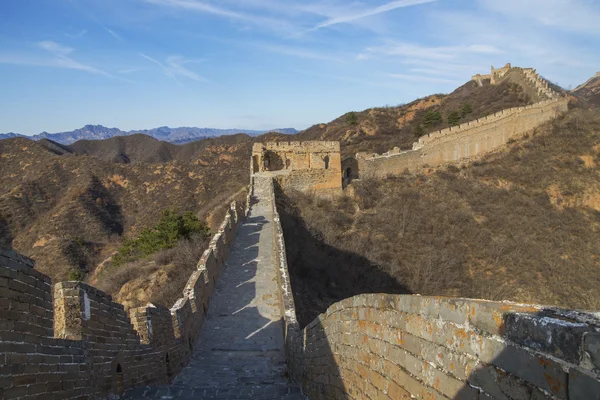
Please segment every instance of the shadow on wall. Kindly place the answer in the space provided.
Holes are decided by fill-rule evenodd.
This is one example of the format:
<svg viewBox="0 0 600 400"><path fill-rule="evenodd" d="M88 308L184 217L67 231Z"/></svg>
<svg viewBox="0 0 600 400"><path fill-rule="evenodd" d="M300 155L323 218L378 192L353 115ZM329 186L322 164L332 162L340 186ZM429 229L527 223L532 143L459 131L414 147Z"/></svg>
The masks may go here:
<svg viewBox="0 0 600 400"><path fill-rule="evenodd" d="M315 232L311 232L290 200L280 188L276 185L277 208L280 215L286 246L287 258L293 295L296 308L296 316L301 327L306 325L333 304L343 299L364 293L385 293L406 294L411 293L408 289L391 276L377 268L370 260L354 253L338 249L326 244Z"/></svg>
<svg viewBox="0 0 600 400"><path fill-rule="evenodd" d="M0 213L0 248L12 248L12 244L13 238L10 226L4 216Z"/></svg>
<svg viewBox="0 0 600 400"><path fill-rule="evenodd" d="M283 170L285 167L282 157L275 152L268 150L263 154L263 159L264 167L265 171L276 171Z"/></svg>
<svg viewBox="0 0 600 400"><path fill-rule="evenodd" d="M342 161L342 171L343 187L345 187L352 182L352 180L359 178L359 165L357 159L354 157L348 157Z"/></svg>
<svg viewBox="0 0 600 400"><path fill-rule="evenodd" d="M580 400L600 400L600 320L596 315L573 311L473 300L415 296L361 295L336 304L306 327L302 383L305 393L312 399L447 399L548 400L557 399Z"/></svg>

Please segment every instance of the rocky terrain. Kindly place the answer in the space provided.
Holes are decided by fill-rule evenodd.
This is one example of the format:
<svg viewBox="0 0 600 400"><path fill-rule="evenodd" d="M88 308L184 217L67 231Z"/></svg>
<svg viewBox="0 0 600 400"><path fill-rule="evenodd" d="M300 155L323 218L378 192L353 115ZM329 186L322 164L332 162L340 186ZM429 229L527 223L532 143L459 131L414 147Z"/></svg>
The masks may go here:
<svg viewBox="0 0 600 400"><path fill-rule="evenodd" d="M345 189L343 197L334 200L315 197L297 192L287 193L279 207L286 234L286 246L296 302L302 322L308 322L334 302L361 292L386 292L504 300L587 309L600 309L600 279L597 273L600 263L600 112L591 110L573 109L564 117L543 126L524 139L513 142L503 150L483 157L463 167L447 166L387 179L355 181Z"/></svg>
<svg viewBox="0 0 600 400"><path fill-rule="evenodd" d="M600 71L595 76L591 78L583 84L574 89L571 94L575 96L581 100L586 104L591 106L596 107L600 106Z"/></svg>
<svg viewBox="0 0 600 400"><path fill-rule="evenodd" d="M58 281L74 277L93 278L95 283L102 278L95 269L115 251L125 237L133 237L143 229L153 225L165 209L191 211L209 225L215 225L220 218L219 213L237 193L244 190L249 179L248 162L252 138L245 136L224 140L214 139L182 146L174 146L143 135L96 142L97 148L92 152L85 143L68 147L47 140L33 141L23 138L0 140L0 247L10 247L35 259L39 270ZM169 153L170 146L177 149L176 155Z"/></svg>

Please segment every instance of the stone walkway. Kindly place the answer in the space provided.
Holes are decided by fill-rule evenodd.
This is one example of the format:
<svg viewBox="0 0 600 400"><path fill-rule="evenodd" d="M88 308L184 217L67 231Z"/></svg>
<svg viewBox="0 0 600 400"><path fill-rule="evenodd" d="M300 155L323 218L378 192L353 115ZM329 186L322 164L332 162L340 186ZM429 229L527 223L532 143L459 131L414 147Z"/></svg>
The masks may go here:
<svg viewBox="0 0 600 400"><path fill-rule="evenodd" d="M130 389L122 398L127 399L281 399L289 400L305 399L298 388L289 385L285 376L285 357L283 347L283 325L279 300L276 258L274 246L273 216L267 188L263 179L258 178L255 183L255 195L257 202L253 205L248 219L239 229L227 262L218 280L215 294L211 298L209 310L189 365L174 380L172 385Z"/></svg>

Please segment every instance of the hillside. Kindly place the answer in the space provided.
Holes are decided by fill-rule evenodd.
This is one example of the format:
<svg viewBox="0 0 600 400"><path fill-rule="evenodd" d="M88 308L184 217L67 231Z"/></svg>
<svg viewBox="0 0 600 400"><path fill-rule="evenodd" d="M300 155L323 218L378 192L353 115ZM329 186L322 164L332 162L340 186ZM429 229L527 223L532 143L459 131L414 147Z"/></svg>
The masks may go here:
<svg viewBox="0 0 600 400"><path fill-rule="evenodd" d="M56 281L64 280L74 271L93 273L96 266L113 252L125 237L135 236L144 228L152 226L166 209L194 212L201 219L212 225L218 221L220 208L227 206L233 195L245 187L248 181L247 163L251 145L248 137L239 144L221 144L218 138L200 145L196 144L180 147L176 157L161 157L164 144L146 136L129 138L133 141L125 156L134 161L128 164L115 162L113 144L98 145L98 156L83 155L76 150L47 140L36 142L22 138L7 139L0 142L0 247L10 247L35 259L39 270L49 275Z"/></svg>
<svg viewBox="0 0 600 400"><path fill-rule="evenodd" d="M128 164L129 163L161 163L175 161L186 163L195 162L206 165L210 164L217 160L220 156L229 157L229 150L237 146L246 146L249 150L253 139L246 134L229 135L216 138L209 138L181 145L176 145L155 139L147 135L138 134L130 136L118 137L100 141L80 140L67 147L74 154L93 156L104 161Z"/></svg>
<svg viewBox="0 0 600 400"><path fill-rule="evenodd" d="M306 323L332 303L360 291L408 293L508 300L596 310L600 307L600 276L597 272L600 264L600 113L575 109L563 118L543 126L531 137L511 143L506 149L484 157L463 168L450 166L383 180L355 181L345 189L345 196L336 200L320 199L296 192L286 194L279 207L286 236L286 245L295 298L302 322ZM350 285L347 276L355 276Z"/></svg>
<svg viewBox="0 0 600 400"><path fill-rule="evenodd" d="M575 96L581 100L586 104L597 107L600 106L600 71L596 75L583 84L571 91L571 94Z"/></svg>
<svg viewBox="0 0 600 400"><path fill-rule="evenodd" d="M226 129L186 127L174 128L164 127L142 130L123 131L117 128L108 128L101 125L87 125L81 128L71 131L56 133L43 132L32 136L26 136L21 134L13 133L0 134L0 140L18 137L28 138L32 140L42 140L47 139L65 145L71 144L80 140L102 140L111 138L141 134L147 135L156 139L176 144L183 144L207 138L238 134L242 133L252 136L257 136L271 131L283 134L294 134L298 132L292 128L268 130Z"/></svg>
<svg viewBox="0 0 600 400"><path fill-rule="evenodd" d="M447 95L433 95L401 106L393 107L374 108L345 114L327 124L317 124L295 136L301 140L328 140L341 142L343 155L349 155L361 151L382 153L396 146L402 149L409 149L414 141L421 135L450 126L451 122L462 123L488 115L507 108L532 104L532 99L519 84L506 80L498 85L490 85L489 82L480 87L474 82L469 82Z"/></svg>
<svg viewBox="0 0 600 400"><path fill-rule="evenodd" d="M150 301L169 304L171 293L177 293L205 246L204 242L182 242L175 252L161 252L155 256L120 267L113 266L109 258L126 238L133 238L144 229L154 225L165 209L192 211L210 226L219 221L221 209L248 183L248 165L252 143L256 141L287 140L340 140L345 155L360 151L381 151L397 146L410 147L418 135L489 114L508 107L530 103L532 94L518 83L508 80L496 86L467 83L448 95L434 95L400 107L378 108L347 114L327 124L318 125L295 135L272 132L253 137L245 134L228 135L177 145L142 134L124 134L116 129L115 136L105 140L79 140L68 145L49 139L55 136L34 141L19 137L0 141L0 166L4 174L0 178L0 246L12 246L17 250L36 259L39 269L58 281L74 277L84 277L128 306L135 306ZM354 269L342 275L355 277L351 282L364 281L366 291L386 287L402 291L412 289L381 274L372 281L361 279L361 269ZM166 138L175 131L168 128L158 128L147 133ZM102 137L104 127L88 126L83 131ZM370 271L370 261L363 257L360 262ZM300 235L297 241L311 243L307 235ZM339 293L346 293L351 287L341 285Z"/></svg>

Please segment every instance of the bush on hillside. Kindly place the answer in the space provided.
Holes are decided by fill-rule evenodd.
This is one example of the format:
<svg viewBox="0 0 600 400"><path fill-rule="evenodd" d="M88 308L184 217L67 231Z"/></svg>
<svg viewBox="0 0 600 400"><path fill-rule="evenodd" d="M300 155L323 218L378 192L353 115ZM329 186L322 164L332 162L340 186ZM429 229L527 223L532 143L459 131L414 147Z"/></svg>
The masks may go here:
<svg viewBox="0 0 600 400"><path fill-rule="evenodd" d="M358 121L357 116L355 112L351 112L347 115L346 120L346 122L351 125L357 125Z"/></svg>
<svg viewBox="0 0 600 400"><path fill-rule="evenodd" d="M442 117L439 111L437 111L429 110L425 115L424 119L423 120L423 125L428 128L431 127L435 126L441 123L442 121Z"/></svg>
<svg viewBox="0 0 600 400"><path fill-rule="evenodd" d="M144 229L137 238L124 240L123 244L119 247L118 252L113 258L113 264L118 265L136 260L153 254L162 249L167 249L175 247L180 239L184 238L188 238L193 235L200 235L206 238L210 235L210 231L192 212L188 211L181 214L171 210L165 210L158 223L154 227Z"/></svg>
<svg viewBox="0 0 600 400"><path fill-rule="evenodd" d="M448 122L449 126L456 126L460 124L461 115L460 115L458 111L452 111L448 116Z"/></svg>
<svg viewBox="0 0 600 400"><path fill-rule="evenodd" d="M467 103L463 106L462 111L462 116L463 118L469 114L471 114L473 110L472 107L473 106L469 103Z"/></svg>

